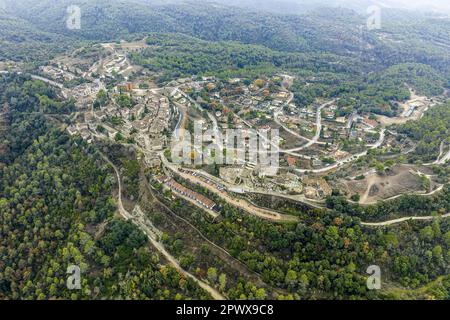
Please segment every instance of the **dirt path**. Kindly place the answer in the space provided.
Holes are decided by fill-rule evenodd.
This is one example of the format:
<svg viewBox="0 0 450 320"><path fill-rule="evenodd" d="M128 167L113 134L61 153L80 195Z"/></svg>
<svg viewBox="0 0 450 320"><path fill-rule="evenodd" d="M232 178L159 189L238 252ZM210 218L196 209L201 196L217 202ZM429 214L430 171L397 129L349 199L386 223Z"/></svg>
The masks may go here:
<svg viewBox="0 0 450 320"><path fill-rule="evenodd" d="M440 153L436 161L435 160L435 164L440 164L440 165L444 164L448 161L450 160L450 146L448 152L444 154L444 150L445 144L443 141L440 146Z"/></svg>
<svg viewBox="0 0 450 320"><path fill-rule="evenodd" d="M146 223L141 220L137 220L138 225L145 233L152 244L181 274L194 280L200 287L206 291L211 295L213 299L218 300L226 300L226 298L218 291L209 285L200 280L196 277L190 273L186 271L180 266L178 261L170 253L166 251L165 247L161 243L156 240L157 239L156 235L159 231L151 223L151 227ZM139 206L136 206L136 211L140 213L141 216L145 217Z"/></svg>
<svg viewBox="0 0 450 320"><path fill-rule="evenodd" d="M447 160L450 160L450 148L449 150L445 155L444 152L445 143L443 140L440 145L439 155L438 155L437 159L433 162L424 164L424 166L429 166L436 165L445 164Z"/></svg>
<svg viewBox="0 0 450 320"><path fill-rule="evenodd" d="M450 161L450 150L439 160L439 164L444 164L448 161Z"/></svg>
<svg viewBox="0 0 450 320"><path fill-rule="evenodd" d="M123 206L122 199L122 185L119 172L116 166L102 153L100 153L100 154L105 161L114 169L118 183L118 207L120 215L127 220L131 219L132 217Z"/></svg>
<svg viewBox="0 0 450 320"><path fill-rule="evenodd" d="M190 229L194 231L197 235L214 248L218 251L218 255L222 255L222 259L226 259L234 265L236 269L241 270L244 272L249 273L255 276L259 279L261 276L260 274L250 269L245 263L231 255L227 250L208 239L199 229L187 220L177 214L171 209L165 205L162 201L160 201L151 188L148 183L145 183L145 186L149 192L154 201L164 209L172 216L183 224L187 225Z"/></svg>
<svg viewBox="0 0 450 320"><path fill-rule="evenodd" d="M377 176L375 175L371 175L371 176L367 178L367 188L363 195L362 194L361 198L359 202L363 204L366 204L369 197L372 186L377 182L378 182Z"/></svg>
<svg viewBox="0 0 450 320"><path fill-rule="evenodd" d="M31 75L31 78L34 80L39 80L52 86L54 86L60 89L62 89L64 88L63 84L57 82L37 75Z"/></svg>
<svg viewBox="0 0 450 320"><path fill-rule="evenodd" d="M408 221L430 221L436 218L437 217L432 216L428 216L418 217L412 216L414 217L406 217L387 221L383 222L373 223L362 222L361 224L364 226L377 227L388 226ZM440 216L442 218L446 218L450 217L450 213Z"/></svg>
<svg viewBox="0 0 450 320"><path fill-rule="evenodd" d="M377 201L370 201L372 202L367 201L367 197L363 203L363 199L362 197L359 203L359 204L364 205L375 205L381 202L386 202L394 200L406 195L414 195L418 196L427 197L432 196L439 192L443 190L444 186L445 185L440 185L439 187L432 191L428 193L411 192L407 193L402 193L385 199L381 199Z"/></svg>
<svg viewBox="0 0 450 320"><path fill-rule="evenodd" d="M398 124L403 124L411 120L415 121L421 119L425 113L434 104L427 102L427 96L418 96L414 90L410 88L411 95L408 101L400 104L400 107L403 108L403 112L401 116L395 117L389 117L381 115L378 115L378 121L385 126L388 126ZM423 106L417 107L413 113L409 118L404 116L410 107L410 104L419 102L423 104Z"/></svg>
<svg viewBox="0 0 450 320"><path fill-rule="evenodd" d="M145 233L152 244L165 258L168 261L183 275L192 279L203 289L209 293L214 300L227 300L224 296L214 288L200 280L198 278L181 268L178 261L167 251L161 243L157 241L158 235L160 231L154 227L152 223L145 218L145 215L142 211L139 206L135 206L135 210L138 214L137 217L133 217L123 206L122 201L122 185L119 172L116 166L102 153L100 153L103 159L112 166L116 174L119 188L118 203L119 212L124 219L132 221L135 224Z"/></svg>

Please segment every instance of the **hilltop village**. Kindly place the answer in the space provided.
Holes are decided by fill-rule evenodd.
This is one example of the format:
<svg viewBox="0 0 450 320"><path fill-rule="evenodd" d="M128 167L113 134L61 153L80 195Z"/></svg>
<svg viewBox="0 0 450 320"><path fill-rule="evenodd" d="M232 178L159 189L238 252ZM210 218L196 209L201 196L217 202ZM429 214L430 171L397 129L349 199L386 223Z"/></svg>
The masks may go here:
<svg viewBox="0 0 450 320"><path fill-rule="evenodd" d="M181 170L192 170L191 179L197 184L202 182L210 189L231 198L236 194L257 193L282 196L314 206L321 206L334 189L341 189L349 200L365 204L407 193L426 194L438 191L444 185L435 179L426 165L393 164L390 175L379 174L384 170L363 160L369 155L381 151L388 154L411 152L415 147L414 142L394 130L392 125L404 123L411 119L418 119L430 108L440 101L440 97L430 98L419 96L411 89L411 99L400 105L400 111L396 117L387 117L374 114L342 111L338 100L318 101L306 107L298 107L295 103L294 94L290 89L295 77L282 73L254 79L244 78L218 78L214 76L198 76L176 79L162 85L155 83L153 73L131 62L128 54L145 49L147 45L145 41L102 44L62 56L39 68L41 74L33 76L60 88L64 98L75 100L76 110L66 128L71 136L79 135L88 142L107 140L136 147L148 169L165 174L158 181L175 194L186 198L214 214L215 202L170 179L174 176L180 177ZM247 149L246 161L234 164L198 165L180 165L171 161L171 141L180 130L193 134L195 124L199 124L203 132L213 132L209 142L217 143L226 130L265 132L275 129L279 131L279 140L270 149L280 155L276 170L269 175L262 171L260 165L249 157L248 142L243 143ZM3 106L0 126L6 127L7 106ZM447 159L450 146L443 144L442 164ZM202 150L193 150L196 157ZM207 177L206 181L199 181L200 177ZM398 182L407 181L406 187ZM424 178L427 182L424 190Z"/></svg>

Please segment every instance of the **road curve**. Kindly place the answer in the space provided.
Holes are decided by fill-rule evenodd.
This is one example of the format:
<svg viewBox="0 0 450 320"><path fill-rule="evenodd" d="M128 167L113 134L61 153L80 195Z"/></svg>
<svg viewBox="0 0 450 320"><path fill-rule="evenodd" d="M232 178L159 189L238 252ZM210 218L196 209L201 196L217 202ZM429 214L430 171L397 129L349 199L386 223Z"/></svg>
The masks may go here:
<svg viewBox="0 0 450 320"><path fill-rule="evenodd" d="M369 151L369 150L376 149L382 145L385 139L385 129L383 129L380 133L380 137L378 141L374 144L367 150L363 152L353 155L350 156L344 159L338 161L330 166L319 169L309 169L311 170L303 169L294 169L295 172L302 173L324 173L334 169L336 169L344 165L345 164L354 162L360 158L367 155Z"/></svg>
<svg viewBox="0 0 450 320"><path fill-rule="evenodd" d="M218 291L206 283L200 280L196 277L182 268L181 267L175 257L174 257L168 252L166 250L162 244L156 240L155 232L151 230L147 225L136 219L133 219L133 216L123 207L122 200L122 188L120 176L119 172L116 166L102 153L99 153L105 161L112 166L116 174L117 179L119 188L118 201L119 212L124 219L132 221L135 224L146 234L149 240L156 249L182 274L186 277L193 279L200 287L206 291L211 295L213 299L218 300L226 300L226 298ZM136 205L136 210L141 211L140 207Z"/></svg>
<svg viewBox="0 0 450 320"><path fill-rule="evenodd" d="M174 164L170 163L163 153L160 153L160 157L165 168L169 170L174 174L190 182L205 188L211 192L218 196L223 200L233 206L241 209L250 214L258 217L264 219L276 222L296 222L300 219L294 216L283 214L266 209L260 208L255 206L244 199L237 199L226 192L218 189L214 186L192 175L182 172L178 170L180 167Z"/></svg>
<svg viewBox="0 0 450 320"><path fill-rule="evenodd" d="M118 183L118 207L120 215L126 220L128 220L132 218L131 214L123 207L122 198L122 185L119 172L117 168L103 153L99 152L103 159L114 169Z"/></svg>
<svg viewBox="0 0 450 320"><path fill-rule="evenodd" d="M59 83L44 77L36 75L31 75L31 78L34 80L38 80L48 84L59 88L62 89L64 88L63 84L61 84Z"/></svg>
<svg viewBox="0 0 450 320"><path fill-rule="evenodd" d="M319 142L320 136L322 129L322 120L321 113L322 109L326 107L335 102L335 100L327 102L318 107L316 115L316 129L315 136L311 139L302 136L296 132L290 129L280 122L277 116L282 112L280 111L274 113L274 121L279 125L285 130L291 134L299 138L307 141L307 143L300 147L288 150L284 150L288 152L300 151L310 147L315 144L324 144L326 143Z"/></svg>

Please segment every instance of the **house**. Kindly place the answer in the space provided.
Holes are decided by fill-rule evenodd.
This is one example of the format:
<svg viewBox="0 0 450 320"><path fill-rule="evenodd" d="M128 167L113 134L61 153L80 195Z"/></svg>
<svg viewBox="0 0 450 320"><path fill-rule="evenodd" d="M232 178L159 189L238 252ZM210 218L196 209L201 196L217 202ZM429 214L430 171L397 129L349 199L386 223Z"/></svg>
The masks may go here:
<svg viewBox="0 0 450 320"><path fill-rule="evenodd" d="M297 162L297 158L296 158L292 156L288 156L286 160L289 166L291 167L295 167L295 166Z"/></svg>
<svg viewBox="0 0 450 320"><path fill-rule="evenodd" d="M337 117L335 121L338 123L343 124L347 123L346 122L346 117Z"/></svg>
<svg viewBox="0 0 450 320"><path fill-rule="evenodd" d="M67 130L69 134L69 135L73 136L73 135L77 134L77 128L75 126L71 126L67 128Z"/></svg>
<svg viewBox="0 0 450 320"><path fill-rule="evenodd" d="M335 113L331 111L327 111L323 112L325 113L325 118L329 120L333 120L335 115Z"/></svg>
<svg viewBox="0 0 450 320"><path fill-rule="evenodd" d="M216 203L202 195L185 187L174 180L172 179L171 179L165 183L171 189L195 201L208 209L212 210L216 207Z"/></svg>
<svg viewBox="0 0 450 320"><path fill-rule="evenodd" d="M321 167L323 166L323 162L319 159L313 159L312 162L313 167Z"/></svg>
<svg viewBox="0 0 450 320"><path fill-rule="evenodd" d="M363 119L363 123L370 127L374 128L378 126L378 121L371 119L370 119L367 117Z"/></svg>

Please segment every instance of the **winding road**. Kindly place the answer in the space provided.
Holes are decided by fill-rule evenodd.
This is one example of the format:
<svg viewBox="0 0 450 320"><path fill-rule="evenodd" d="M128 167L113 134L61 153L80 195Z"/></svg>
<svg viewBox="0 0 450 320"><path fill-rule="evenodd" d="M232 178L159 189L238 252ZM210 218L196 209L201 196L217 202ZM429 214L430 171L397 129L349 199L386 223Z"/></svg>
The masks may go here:
<svg viewBox="0 0 450 320"><path fill-rule="evenodd" d="M45 78L41 76L35 75L31 75L31 78L35 80L39 80L52 86L58 87L58 88L62 89L65 87L62 84L49 79Z"/></svg>
<svg viewBox="0 0 450 320"><path fill-rule="evenodd" d="M283 124L279 121L278 116L281 112L281 110L274 113L274 121L279 125L285 130L291 134L301 139L308 141L305 145L297 148L286 150L281 151L288 152L300 151L310 147L315 144L326 144L318 141L322 130L322 112L321 114L322 109L326 107L335 102L335 100L331 101L327 102L322 105L318 107L317 111L316 120L316 129L315 136L311 139L302 136L296 132L288 128Z"/></svg>
<svg viewBox="0 0 450 320"><path fill-rule="evenodd" d="M444 164L448 161L450 161L450 147L448 152L444 154L444 151L445 143L443 140L440 145L440 150L439 154L437 158L434 162L424 164L425 166L440 165Z"/></svg>
<svg viewBox="0 0 450 320"><path fill-rule="evenodd" d="M118 194L118 207L120 215L126 220L130 220L140 228L145 233L152 244L165 258L168 261L183 275L192 279L203 289L209 293L214 300L226 300L226 298L217 290L206 283L200 280L196 277L182 268L176 258L171 255L164 247L161 243L157 241L159 231L153 225L150 220L148 220L138 204L135 208L136 216L131 215L123 206L122 199L122 185L119 172L116 166L102 153L100 153L103 159L114 169L118 182L119 193Z"/></svg>
<svg viewBox="0 0 450 320"><path fill-rule="evenodd" d="M353 162L364 156L366 156L371 149L376 149L382 145L385 139L385 129L382 129L379 140L374 144L367 150L358 154L352 155L344 159L340 160L333 164L327 167L319 169L314 169L310 170L306 169L295 169L295 172L302 173L323 173L340 167L344 165L345 164Z"/></svg>
<svg viewBox="0 0 450 320"><path fill-rule="evenodd" d="M298 217L282 214L266 209L255 206L243 199L239 199L234 197L230 195L226 192L217 188L213 185L207 183L201 179L193 175L181 172L178 170L180 167L169 162L162 152L160 153L160 157L164 166L168 169L174 174L179 176L184 179L190 182L201 186L207 189L211 192L218 196L228 203L235 207L237 207L251 214L264 219L273 221L278 222L293 222L298 221Z"/></svg>

